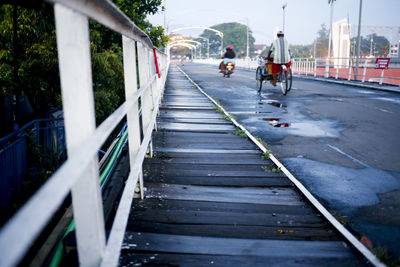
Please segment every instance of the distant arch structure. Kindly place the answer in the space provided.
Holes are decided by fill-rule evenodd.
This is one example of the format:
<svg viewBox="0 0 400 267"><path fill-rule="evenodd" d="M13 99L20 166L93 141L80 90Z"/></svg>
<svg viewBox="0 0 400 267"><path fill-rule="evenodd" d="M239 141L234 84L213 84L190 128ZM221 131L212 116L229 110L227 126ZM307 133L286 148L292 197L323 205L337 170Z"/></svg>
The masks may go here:
<svg viewBox="0 0 400 267"><path fill-rule="evenodd" d="M191 49L192 53L192 59L193 57L193 49L194 51L194 55L196 55L196 46L192 44L178 41L176 41L172 43L167 45L167 53L168 57L170 54L170 50L172 47L179 46L183 46L188 48Z"/></svg>
<svg viewBox="0 0 400 267"><path fill-rule="evenodd" d="M172 30L171 33L172 33L185 30L192 29L200 29L209 30L214 32L219 36L221 37L221 52L222 54L223 46L223 32L220 31L212 28L200 26L193 26L189 27L183 27L176 29Z"/></svg>

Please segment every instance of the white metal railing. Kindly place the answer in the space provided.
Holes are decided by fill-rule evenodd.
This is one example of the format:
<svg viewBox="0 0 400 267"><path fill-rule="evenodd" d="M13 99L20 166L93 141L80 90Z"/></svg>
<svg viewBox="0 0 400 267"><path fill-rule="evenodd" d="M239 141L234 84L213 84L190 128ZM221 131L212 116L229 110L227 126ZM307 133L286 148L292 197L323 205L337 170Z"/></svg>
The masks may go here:
<svg viewBox="0 0 400 267"><path fill-rule="evenodd" d="M151 144L152 131L156 126L156 118L167 75L169 60L167 56L154 48L148 36L142 31L108 0L46 0L54 4L58 53L68 159L57 171L38 191L3 227L0 232L0 266L15 266L22 258L68 194L71 192L76 232L79 261L81 266L117 266L120 250L133 196L139 182L140 193L143 198L142 164L147 151ZM92 82L88 19L93 19L122 35L125 91L126 101L101 124L96 129ZM125 186L109 237L106 243L102 202L98 177L97 151L126 114L127 118L130 166L130 173ZM139 98L141 99L143 140L140 139L139 108ZM139 73L140 89L137 88L137 72ZM155 63L155 57L158 61L158 67ZM138 69L135 63L138 59Z"/></svg>
<svg viewBox="0 0 400 267"><path fill-rule="evenodd" d="M294 58L292 61L292 70L294 74L310 75L315 77L320 76L329 77L337 79L355 80L355 58L333 58L329 61L324 58ZM381 85L385 82L385 83L393 85L400 85L400 64L393 61L389 64L389 69L375 69L375 64L376 58L360 58L359 70L357 80L363 83L366 82L375 82Z"/></svg>
<svg viewBox="0 0 400 267"><path fill-rule="evenodd" d="M400 86L400 63L390 63L388 70L375 70L375 58L362 58L360 61L359 71L357 80L361 82L375 82L381 85L384 83ZM293 74L301 74L307 76L325 76L327 68L326 67L328 63L325 58L292 58L292 68ZM331 58L328 69L329 70L328 77L332 77L338 79L354 80L355 64L355 58ZM259 65L259 60L255 59L235 59L236 67L255 70ZM220 59L211 58L209 59L196 59L192 61L196 63L209 64L218 66L222 60Z"/></svg>

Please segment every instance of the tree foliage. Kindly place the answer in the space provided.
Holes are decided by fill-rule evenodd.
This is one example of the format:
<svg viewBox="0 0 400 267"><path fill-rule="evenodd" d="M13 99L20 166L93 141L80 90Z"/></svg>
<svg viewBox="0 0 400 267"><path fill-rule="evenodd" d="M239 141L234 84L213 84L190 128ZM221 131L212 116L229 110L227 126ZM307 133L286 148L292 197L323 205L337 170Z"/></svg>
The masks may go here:
<svg viewBox="0 0 400 267"><path fill-rule="evenodd" d="M18 7L17 34L17 39L15 45L13 42L13 7L10 5L2 5L0 8L1 12L0 23L0 78L1 94L10 96L13 92L13 88L17 87L19 92L22 92L30 97L33 107L40 112L47 107L49 102L59 106L59 86L57 56L54 21L51 5L44 4L38 9L29 9ZM13 77L13 72L15 61L17 69L17 77Z"/></svg>
<svg viewBox="0 0 400 267"><path fill-rule="evenodd" d="M318 57L327 57L328 53L329 39L329 30L325 24L322 24L320 29L317 34L317 39L315 40L316 44L315 49L315 56Z"/></svg>
<svg viewBox="0 0 400 267"><path fill-rule="evenodd" d="M390 43L388 39L386 37L377 35L378 34L372 34L365 36L361 36L360 45L360 54L366 56L371 54L372 51L372 56L380 56L384 57L388 55L389 53L390 47ZM352 48L352 52L355 56L356 37L351 38ZM371 39L372 41L372 46L371 43Z"/></svg>
<svg viewBox="0 0 400 267"><path fill-rule="evenodd" d="M219 31L223 32L223 43L225 47L228 45L232 45L238 57L244 56L246 55L247 35L247 26L236 22L229 23L224 23L216 25L209 27ZM210 45L210 54L220 55L221 45L221 37L215 34L215 32L209 30L205 30L200 36L204 37L209 39ZM252 34L251 30L249 28L249 49L251 54L254 50L254 45L255 39Z"/></svg>
<svg viewBox="0 0 400 267"><path fill-rule="evenodd" d="M291 56L298 58L304 58L308 57L313 56L313 45L290 45L290 48Z"/></svg>
<svg viewBox="0 0 400 267"><path fill-rule="evenodd" d="M28 8L17 6L17 37L14 41L13 5L0 5L0 103L6 95L18 95L22 94L28 96L35 112L34 117L38 118L43 117L50 110L55 107L61 107L60 87L53 5L46 3L40 3L36 6ZM93 84L95 97L97 118L99 123L124 101L122 52L121 35L114 32L90 19L90 43L92 55L92 66ZM156 13L160 9L161 0L114 0L115 4L139 27L149 35L154 45L160 47L164 46L168 39L162 27L154 26L146 20L146 15Z"/></svg>

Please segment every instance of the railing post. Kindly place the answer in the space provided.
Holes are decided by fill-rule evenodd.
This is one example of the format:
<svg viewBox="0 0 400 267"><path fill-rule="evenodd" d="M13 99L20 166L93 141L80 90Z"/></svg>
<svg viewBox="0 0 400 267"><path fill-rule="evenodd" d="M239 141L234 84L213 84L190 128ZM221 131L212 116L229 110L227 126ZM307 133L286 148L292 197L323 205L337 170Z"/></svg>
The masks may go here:
<svg viewBox="0 0 400 267"><path fill-rule="evenodd" d="M336 73L335 78L337 81L339 73L339 69L341 66L341 61L342 60L338 60L338 63L339 61L340 63L339 65L339 63L337 64L336 67Z"/></svg>
<svg viewBox="0 0 400 267"><path fill-rule="evenodd" d="M307 57L306 61L305 66L306 64L305 69L305 73L307 77L308 75L308 69L309 61Z"/></svg>
<svg viewBox="0 0 400 267"><path fill-rule="evenodd" d="M314 58L314 77L318 76L317 75L317 60L318 59Z"/></svg>
<svg viewBox="0 0 400 267"><path fill-rule="evenodd" d="M366 72L367 68L367 64L368 60L366 58L364 62L364 66L363 75L362 82L365 82Z"/></svg>
<svg viewBox="0 0 400 267"><path fill-rule="evenodd" d="M137 43L138 49L138 56L140 87L144 86L148 83L150 78L152 78L150 70L149 53L148 49L141 44L142 43ZM150 125L152 113L153 106L152 105L153 100L152 97L152 85L143 94L141 98L142 118L142 125L143 129L142 130L144 134ZM149 152L152 157L152 143L150 143Z"/></svg>
<svg viewBox="0 0 400 267"><path fill-rule="evenodd" d="M352 61L350 57L349 59L349 66L348 81L352 80L351 79L352 69Z"/></svg>
<svg viewBox="0 0 400 267"><path fill-rule="evenodd" d="M125 94L126 100L137 91L137 77L136 58L135 41L132 40L122 35L123 53L124 74L125 90ZM137 101L133 106L132 109L127 112L128 140L129 144L129 152L130 166L132 171L134 165L135 159L140 147L140 133L139 110L139 106ZM139 173L139 188L142 200L144 196L143 187L143 175L142 170Z"/></svg>
<svg viewBox="0 0 400 267"><path fill-rule="evenodd" d="M89 139L95 130L95 115L91 67L88 18L61 5L55 3L55 14L57 41L62 96L68 157L73 157L78 148ZM72 188L72 199L79 260L80 266L98 266L101 261L105 247L105 238L104 219L98 173L98 163L97 156L94 156L90 163L83 172L81 176Z"/></svg>
<svg viewBox="0 0 400 267"><path fill-rule="evenodd" d="M379 85L382 85L383 81L384 71L386 69L382 69L381 74L381 76L380 80Z"/></svg>

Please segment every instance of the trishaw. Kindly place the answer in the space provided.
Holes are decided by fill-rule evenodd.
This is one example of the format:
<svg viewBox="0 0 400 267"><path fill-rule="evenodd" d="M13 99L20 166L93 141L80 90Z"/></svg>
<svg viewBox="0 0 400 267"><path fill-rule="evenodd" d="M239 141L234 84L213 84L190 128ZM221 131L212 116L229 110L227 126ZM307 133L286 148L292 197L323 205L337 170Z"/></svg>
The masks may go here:
<svg viewBox="0 0 400 267"><path fill-rule="evenodd" d="M272 65L273 59L271 58L267 59L266 57L262 57L259 63L260 63L256 71L256 79L258 92L260 92L264 81L268 81L272 80ZM292 72L290 66L287 69L286 65L281 65L281 69L277 77L277 82L281 83L280 84L281 90L283 95L286 95L289 90L290 92L292 85Z"/></svg>

